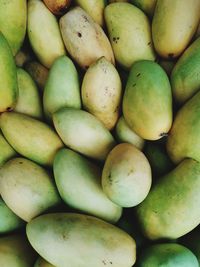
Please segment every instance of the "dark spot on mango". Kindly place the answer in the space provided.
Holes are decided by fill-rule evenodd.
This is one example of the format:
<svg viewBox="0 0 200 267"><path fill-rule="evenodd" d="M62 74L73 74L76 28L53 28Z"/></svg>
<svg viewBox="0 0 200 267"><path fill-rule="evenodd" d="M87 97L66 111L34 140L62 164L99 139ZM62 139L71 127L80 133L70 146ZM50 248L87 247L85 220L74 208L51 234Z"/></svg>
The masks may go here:
<svg viewBox="0 0 200 267"><path fill-rule="evenodd" d="M82 36L83 35L79 32L77 32L78 37L81 38Z"/></svg>
<svg viewBox="0 0 200 267"><path fill-rule="evenodd" d="M148 42L147 46L148 44L148 46L151 45L151 42Z"/></svg>
<svg viewBox="0 0 200 267"><path fill-rule="evenodd" d="M161 137L168 136L168 134L166 133L161 133L159 136Z"/></svg>
<svg viewBox="0 0 200 267"><path fill-rule="evenodd" d="M141 74L142 73L139 73L135 76L139 77Z"/></svg>
<svg viewBox="0 0 200 267"><path fill-rule="evenodd" d="M105 266L106 264L105 260L102 260L102 262Z"/></svg>
<svg viewBox="0 0 200 267"><path fill-rule="evenodd" d="M174 53L169 53L168 56L169 58L173 58L174 57Z"/></svg>
<svg viewBox="0 0 200 267"><path fill-rule="evenodd" d="M131 86L134 87L136 86L136 83L135 83Z"/></svg>
<svg viewBox="0 0 200 267"><path fill-rule="evenodd" d="M6 111L7 109L7 111L11 111L12 108L11 107L7 107Z"/></svg>

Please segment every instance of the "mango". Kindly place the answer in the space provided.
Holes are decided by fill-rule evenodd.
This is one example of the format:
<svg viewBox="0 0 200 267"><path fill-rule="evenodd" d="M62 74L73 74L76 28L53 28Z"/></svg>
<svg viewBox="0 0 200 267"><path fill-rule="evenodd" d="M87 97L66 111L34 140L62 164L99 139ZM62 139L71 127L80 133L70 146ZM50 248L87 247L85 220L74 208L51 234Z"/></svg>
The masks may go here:
<svg viewBox="0 0 200 267"><path fill-rule="evenodd" d="M59 110L53 114L53 122L57 132L63 141L68 147L89 157L100 160L104 160L109 152L115 145L115 141L112 135L98 119L91 114L85 111L76 109L68 108L64 108Z"/></svg>
<svg viewBox="0 0 200 267"><path fill-rule="evenodd" d="M43 259L44 258L39 257L34 266L35 267L55 267L55 266L49 263Z"/></svg>
<svg viewBox="0 0 200 267"><path fill-rule="evenodd" d="M151 30L149 21L146 15L138 8L128 3L114 3L107 5L104 12L105 20L108 31L109 38L113 49L116 61L125 68L130 68L134 62L144 59L149 60L154 60L155 57L152 45L151 34Z"/></svg>
<svg viewBox="0 0 200 267"><path fill-rule="evenodd" d="M104 193L101 186L101 169L96 165L77 153L69 149L61 149L57 154L55 158L53 167L55 180L59 192L63 200L70 206L74 208L84 212L114 223L119 220L122 212L121 208L110 201Z"/></svg>
<svg viewBox="0 0 200 267"><path fill-rule="evenodd" d="M61 15L65 13L66 13L67 9L68 9L71 3L71 0L43 0L43 1L45 4L53 14L57 15Z"/></svg>
<svg viewBox="0 0 200 267"><path fill-rule="evenodd" d="M14 107L16 103L18 95L17 76L16 68L12 52L9 45L7 41L1 32L0 33L0 113L5 111L8 110L12 110Z"/></svg>
<svg viewBox="0 0 200 267"><path fill-rule="evenodd" d="M51 13L42 1L38 0L28 0L28 20L27 29L29 40L33 50L42 64L48 68L50 68L56 58L60 56L65 55L65 50L61 35L56 17Z"/></svg>
<svg viewBox="0 0 200 267"><path fill-rule="evenodd" d="M16 152L15 151L6 140L0 131L0 167L3 166L4 163L8 160L16 155Z"/></svg>
<svg viewBox="0 0 200 267"><path fill-rule="evenodd" d="M92 64L86 72L83 80L81 90L83 104L83 108L98 118L109 130L113 129L119 117L121 100L122 94L122 86L119 74L113 65L103 57Z"/></svg>
<svg viewBox="0 0 200 267"><path fill-rule="evenodd" d="M145 199L149 192L151 185L152 180L151 175L151 168L147 159L143 153L131 144L126 143L122 143L114 147L108 155L105 162L103 169L102 176L102 186L103 190L110 200L122 207L132 207L137 205Z"/></svg>
<svg viewBox="0 0 200 267"><path fill-rule="evenodd" d="M21 47L24 40L26 31L27 13L27 1L25 0L11 0L9 1L0 1L0 32L4 35L8 42L14 56L15 56Z"/></svg>
<svg viewBox="0 0 200 267"><path fill-rule="evenodd" d="M46 117L50 120L53 113L59 109L63 107L81 108L81 101L80 90L79 79L77 71L72 61L66 56L62 56L55 60L50 70L45 86L43 97L43 104L44 110Z"/></svg>
<svg viewBox="0 0 200 267"><path fill-rule="evenodd" d="M131 267L135 262L136 257L135 252L135 240L126 233L117 227L91 216L72 213L59 213L55 214L51 214L40 216L28 223L26 230L29 241L33 247L42 257L55 266L69 267L103 267L107 265L114 267ZM58 248L55 254L55 248Z"/></svg>
<svg viewBox="0 0 200 267"><path fill-rule="evenodd" d="M193 36L197 28L199 22L200 4L200 0L190 0L192 1L184 0L158 0L156 5L152 23L152 36L155 49L158 54L162 57L171 59L179 56L185 49L189 43Z"/></svg>
<svg viewBox="0 0 200 267"><path fill-rule="evenodd" d="M42 110L41 101L37 86L29 74L21 68L17 68L17 73L18 87L19 93L16 105L14 109L15 112L17 112L25 114L39 119L42 118Z"/></svg>
<svg viewBox="0 0 200 267"><path fill-rule="evenodd" d="M25 157L34 161L42 165L47 165L49 166L53 164L53 160L56 153L63 145L62 141L60 139L53 129L46 124L27 115L14 112L4 112L0 117L0 126L3 133L6 139L17 152Z"/></svg>
<svg viewBox="0 0 200 267"><path fill-rule="evenodd" d="M136 212L139 224L145 236L152 240L161 239L161 238L174 239L178 238L186 234L195 228L200 223L200 210L197 208L200 204L199 185L200 187L200 163L192 159L184 159L178 166L165 176L159 179L153 187L145 200L140 205L136 207Z"/></svg>
<svg viewBox="0 0 200 267"><path fill-rule="evenodd" d="M173 95L176 101L181 104L185 102L189 99L199 90L200 86L200 73L199 69L200 53L200 38L198 38L189 46L181 56L173 69L171 76L171 82Z"/></svg>
<svg viewBox="0 0 200 267"><path fill-rule="evenodd" d="M79 7L75 7L68 12L63 16L61 17L60 22L60 27L62 36L67 50L71 56L77 63L79 65L84 69L86 69L99 58L103 56L109 61L114 64L115 61L111 45L106 35L103 30L83 9Z"/></svg>
<svg viewBox="0 0 200 267"><path fill-rule="evenodd" d="M168 133L171 127L172 123L172 96L170 83L167 75L161 67L156 63L151 61L144 60L134 63L130 71L124 94L123 101L123 113L125 120L131 129L137 134L144 139L151 140L155 140L159 139Z"/></svg>
<svg viewBox="0 0 200 267"><path fill-rule="evenodd" d="M145 142L144 139L139 136L132 130L130 128L126 122L123 116L121 116L117 122L115 129L115 131L116 139L121 143L129 143L133 145L140 150L142 150L144 146Z"/></svg>
<svg viewBox="0 0 200 267"><path fill-rule="evenodd" d="M179 110L174 120L172 128L168 137L167 144L167 151L169 155L172 160L176 164L180 162L185 158L192 158L200 162L200 153L199 149L200 143L200 138L199 134L200 128L200 120L198 115L200 111L200 92L199 92L190 99L190 100L185 103L183 107Z"/></svg>
<svg viewBox="0 0 200 267"><path fill-rule="evenodd" d="M131 4L132 3L146 13L148 16L153 17L154 12L157 0L131 0Z"/></svg>
<svg viewBox="0 0 200 267"><path fill-rule="evenodd" d="M153 245L147 248L141 253L140 258L138 263L138 267L159 267L163 266L174 267L198 267L199 265L196 256L187 248L179 244L167 243L162 243L164 244L159 244Z"/></svg>

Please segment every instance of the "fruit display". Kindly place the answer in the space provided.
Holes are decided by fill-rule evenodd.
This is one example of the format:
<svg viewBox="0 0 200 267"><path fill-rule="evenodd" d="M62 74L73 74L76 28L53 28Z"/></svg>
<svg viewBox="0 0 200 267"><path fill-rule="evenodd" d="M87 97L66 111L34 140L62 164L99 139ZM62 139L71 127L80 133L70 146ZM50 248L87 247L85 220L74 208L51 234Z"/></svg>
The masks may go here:
<svg viewBox="0 0 200 267"><path fill-rule="evenodd" d="M200 0L8 0L0 0L0 267L196 267L200 266Z"/></svg>

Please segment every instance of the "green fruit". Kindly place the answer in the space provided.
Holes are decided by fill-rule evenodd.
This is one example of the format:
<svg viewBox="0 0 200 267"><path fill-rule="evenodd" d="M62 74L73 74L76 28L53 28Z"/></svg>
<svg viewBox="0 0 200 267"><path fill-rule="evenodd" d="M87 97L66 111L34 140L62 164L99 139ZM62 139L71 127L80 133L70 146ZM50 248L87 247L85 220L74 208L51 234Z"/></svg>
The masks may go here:
<svg viewBox="0 0 200 267"><path fill-rule="evenodd" d="M56 18L45 5L42 1L38 0L28 0L28 21L27 28L29 40L32 47L35 53L42 64L48 68L50 68L56 58L60 56L65 55L65 50L61 35L58 24Z"/></svg>
<svg viewBox="0 0 200 267"><path fill-rule="evenodd" d="M7 41L1 32L0 33L0 113L9 110L13 109L16 103L18 95L17 76L16 68L12 52Z"/></svg>
<svg viewBox="0 0 200 267"><path fill-rule="evenodd" d="M200 55L200 38L198 38L190 45L179 59L174 68L173 69L171 76L171 82L173 95L177 102L182 103L186 101L190 98L199 90L200 86L200 73L199 69Z"/></svg>
<svg viewBox="0 0 200 267"><path fill-rule="evenodd" d="M126 86L123 101L123 114L126 121L130 128L137 134L141 137L148 140L157 140L166 135L171 127L172 123L172 100L171 87L167 75L161 67L156 63L151 61L143 60L137 62L133 65L129 74L128 80Z"/></svg>
<svg viewBox="0 0 200 267"><path fill-rule="evenodd" d="M21 113L40 119L42 116L42 110L40 96L38 90L35 83L31 77L27 72L20 68L18 68L17 71L18 84L19 94L18 98L14 111Z"/></svg>
<svg viewBox="0 0 200 267"><path fill-rule="evenodd" d="M0 170L0 189L1 195L3 199L10 209L21 218L26 221L29 221L51 207L57 205L60 201L58 194L52 179L48 173L41 167L35 163L31 161L24 158L16 158L7 162Z"/></svg>
<svg viewBox="0 0 200 267"><path fill-rule="evenodd" d="M145 199L149 192L151 185L151 168L148 161L143 153L132 145L127 143L123 143L116 146L108 155L106 159L102 174L102 184L103 190L110 200L122 207L132 207L137 205Z"/></svg>
<svg viewBox="0 0 200 267"><path fill-rule="evenodd" d="M18 216L13 213L11 209L8 208L8 207L2 199L0 197L0 234L2 234L7 233L20 228L22 227L24 223L23 222Z"/></svg>
<svg viewBox="0 0 200 267"><path fill-rule="evenodd" d="M104 12L106 25L107 27L110 40L114 53L115 57L119 64L126 68L130 68L134 62L144 59L150 60L154 60L155 57L152 46L151 33L150 24L147 17L141 10L134 6L128 3L114 3L107 6L106 7Z"/></svg>
<svg viewBox="0 0 200 267"><path fill-rule="evenodd" d="M173 239L179 238L195 228L199 224L200 218L200 212L199 208L200 202L199 188L200 186L200 163L192 159L184 159L175 169L165 176L158 180L158 181L152 189L147 197L136 209L137 216L143 233L150 239L153 240L164 238Z"/></svg>
<svg viewBox="0 0 200 267"><path fill-rule="evenodd" d="M1 0L0 3L0 30L7 40L12 51L13 55L16 55L22 45L22 44L24 40L26 31L27 9L27 1L25 0L11 0L7 1Z"/></svg>
<svg viewBox="0 0 200 267"><path fill-rule="evenodd" d="M80 90L79 79L77 71L72 61L67 56L62 56L55 60L51 68L46 82L45 87L43 98L44 111L49 120L53 113L59 109L63 107L81 108L81 103Z"/></svg>
<svg viewBox="0 0 200 267"><path fill-rule="evenodd" d="M170 157L174 163L179 163L185 158L193 158L200 162L200 152L199 148L200 144L200 134L199 136L200 128L200 120L199 116L200 110L200 92L199 92L189 100L178 112L173 123L172 129L170 130L170 134L168 138L167 145L167 150Z"/></svg>
<svg viewBox="0 0 200 267"><path fill-rule="evenodd" d="M4 135L7 140L16 151L20 154L40 164L45 165L52 165L54 157L57 151L63 146L62 142L56 133L46 124L40 121L23 114L12 112L4 112L0 117L0 126L2 131Z"/></svg>
<svg viewBox="0 0 200 267"><path fill-rule="evenodd" d="M27 228L27 235L31 244L38 253L52 264L56 266L69 267L67 266L74 267L104 267L107 265L114 267L131 267L135 262L136 255L135 246L135 241L126 233L117 227L91 216L71 213L59 213L57 214L51 214L40 216L28 223ZM55 254L55 248L57 249Z"/></svg>
<svg viewBox="0 0 200 267"><path fill-rule="evenodd" d="M64 108L53 114L53 120L56 130L63 141L68 147L89 157L100 160L104 160L111 149L114 147L115 143L113 136L111 134L99 120L91 114L85 111L76 109L68 108Z"/></svg>
<svg viewBox="0 0 200 267"><path fill-rule="evenodd" d="M152 27L152 36L156 52L161 56L165 58L173 58L179 56L184 50L187 46L195 32L197 28L199 22L200 4L200 0L157 0L157 2L153 18Z"/></svg>
<svg viewBox="0 0 200 267"><path fill-rule="evenodd" d="M132 3L143 11L148 15L151 17L153 17L154 12L156 4L156 1L158 0L131 0L131 4Z"/></svg>
<svg viewBox="0 0 200 267"><path fill-rule="evenodd" d="M95 216L114 223L119 220L122 212L121 208L110 201L104 193L101 187L101 169L96 165L77 153L71 150L67 149L61 149L57 154L55 158L53 167L54 171L55 180L57 185L58 190L63 200L70 206L74 208Z"/></svg>
<svg viewBox="0 0 200 267"><path fill-rule="evenodd" d="M35 264L34 267L55 267L55 266L49 263L42 258L41 257L39 258L38 259Z"/></svg>
<svg viewBox="0 0 200 267"><path fill-rule="evenodd" d="M181 245L177 244L170 243L164 243L166 244L161 244L153 245L144 250L141 255L138 263L138 267L181 267L198 267L199 265L197 259L193 253L187 248Z"/></svg>
<svg viewBox="0 0 200 267"><path fill-rule="evenodd" d="M16 152L14 150L6 140L0 131L0 167L3 166L4 163L8 160L16 155Z"/></svg>

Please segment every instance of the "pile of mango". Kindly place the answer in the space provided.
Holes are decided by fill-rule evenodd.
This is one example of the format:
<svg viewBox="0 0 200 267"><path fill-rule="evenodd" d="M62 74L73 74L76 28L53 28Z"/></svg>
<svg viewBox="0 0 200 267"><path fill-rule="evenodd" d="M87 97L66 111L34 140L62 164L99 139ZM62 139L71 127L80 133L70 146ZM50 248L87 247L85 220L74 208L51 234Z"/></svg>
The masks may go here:
<svg viewBox="0 0 200 267"><path fill-rule="evenodd" d="M0 267L199 267L200 261L200 78L200 0L125 0L121 1L89 0L0 0Z"/></svg>

